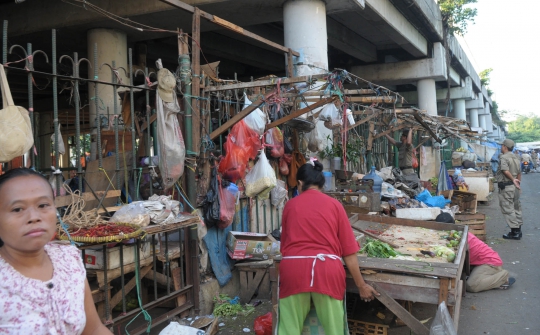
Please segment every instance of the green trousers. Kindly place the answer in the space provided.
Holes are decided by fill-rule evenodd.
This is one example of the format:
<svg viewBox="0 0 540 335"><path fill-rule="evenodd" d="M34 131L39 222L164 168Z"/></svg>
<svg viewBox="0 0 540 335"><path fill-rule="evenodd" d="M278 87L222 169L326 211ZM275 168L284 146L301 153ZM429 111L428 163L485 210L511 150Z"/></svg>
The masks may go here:
<svg viewBox="0 0 540 335"><path fill-rule="evenodd" d="M346 320L343 300L337 300L327 295L312 292L308 292L290 296L279 301L279 316L278 335L301 335L304 322L311 308L311 301L313 301L317 314L317 316L324 329L326 335L344 335L346 327Z"/></svg>
<svg viewBox="0 0 540 335"><path fill-rule="evenodd" d="M520 228L523 223L522 217L522 213L520 201L520 191L514 185L506 186L504 190L499 190L499 202L502 213L507 223L510 228Z"/></svg>

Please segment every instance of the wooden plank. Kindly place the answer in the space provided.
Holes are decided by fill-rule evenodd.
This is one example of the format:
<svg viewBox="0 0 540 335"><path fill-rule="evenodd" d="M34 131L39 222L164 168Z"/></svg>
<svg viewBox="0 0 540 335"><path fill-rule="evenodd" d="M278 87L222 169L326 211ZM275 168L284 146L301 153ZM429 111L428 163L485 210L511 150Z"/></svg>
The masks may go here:
<svg viewBox="0 0 540 335"><path fill-rule="evenodd" d="M150 124L152 124L155 120L156 122L157 117L157 114L154 114L150 116ZM147 122L146 121L141 125L141 129L140 127L141 132L145 130L148 126Z"/></svg>
<svg viewBox="0 0 540 335"><path fill-rule="evenodd" d="M279 78L273 78L271 79L261 80L250 82L246 82L234 84L225 85L217 86L210 86L205 88L204 92L210 92L250 88L272 86L276 86ZM307 76L303 76L288 78L281 78L280 85L293 84L291 83L307 82L312 81L318 79L322 79L328 75L326 74L321 74L317 75Z"/></svg>
<svg viewBox="0 0 540 335"><path fill-rule="evenodd" d="M334 101L338 98L337 96L333 96L333 97L326 98L321 100L320 101L299 110L297 110L288 115L277 120L267 125L265 129L267 130L280 125L292 119L302 115L306 113L323 105L330 103Z"/></svg>
<svg viewBox="0 0 540 335"><path fill-rule="evenodd" d="M259 269L255 271L245 271L241 270L240 273L245 272L247 279L247 285L246 289L243 289L240 295L240 301L243 303L249 303L249 302L257 289L263 278L266 272L266 269ZM252 276L254 272L255 276Z"/></svg>
<svg viewBox="0 0 540 335"><path fill-rule="evenodd" d="M355 213L353 214L349 217L349 221L351 225L354 223L358 220L358 215L359 214Z"/></svg>
<svg viewBox="0 0 540 335"><path fill-rule="evenodd" d="M229 129L234 125L240 121L253 111L259 107L264 103L265 99L275 92L268 93L264 98L259 98L254 102L246 108L241 111L237 114L236 114L225 123L221 125L218 129L214 130L210 135L211 140L213 140L223 133Z"/></svg>
<svg viewBox="0 0 540 335"><path fill-rule="evenodd" d="M449 282L450 282L448 278L441 278L440 281L439 295L438 304L439 304L444 301L446 304L448 300L449 288Z"/></svg>
<svg viewBox="0 0 540 335"><path fill-rule="evenodd" d="M245 271L240 270L239 272L240 280L240 287L241 293L245 294L245 293L248 289L248 277L247 279L248 273ZM242 294L240 300L245 302L245 298Z"/></svg>
<svg viewBox="0 0 540 335"><path fill-rule="evenodd" d="M348 96L347 101L351 102L368 103L393 103L397 101L396 97L390 96L382 96L362 97L358 97L352 96L354 97L349 97Z"/></svg>
<svg viewBox="0 0 540 335"><path fill-rule="evenodd" d="M376 284L371 285L378 291L380 295L375 297L397 316L412 330L418 335L429 335L430 332L428 328L424 326L421 322L412 315L404 308L387 294L383 289Z"/></svg>
<svg viewBox="0 0 540 335"><path fill-rule="evenodd" d="M156 282L166 288L167 286L167 276L163 274L156 271ZM153 271L152 273L148 273L143 277L152 281L153 282L154 277ZM169 280L169 285L171 289L177 290L180 288L175 288L173 282ZM177 269L178 269L178 267L176 268L171 270L171 271Z"/></svg>
<svg viewBox="0 0 540 335"><path fill-rule="evenodd" d="M55 207L62 207L70 205L73 199L71 195L64 196L57 196L54 201ZM116 197L120 196L121 192L120 190L107 191L109 192L101 191L95 191L97 197L100 198L105 195L104 199ZM81 196L85 202L96 200L94 195L90 192L84 192Z"/></svg>
<svg viewBox="0 0 540 335"><path fill-rule="evenodd" d="M104 277L104 270L94 270L88 269L86 273L95 273L98 281L99 286L101 287L105 286ZM115 279L121 277L121 268L110 270L107 271L107 281L110 282ZM140 260L140 266L143 267L151 264L153 260L151 256ZM124 266L124 274L132 272L135 270L135 262Z"/></svg>
<svg viewBox="0 0 540 335"><path fill-rule="evenodd" d="M438 138L438 137L424 121L420 116L418 113L413 114L413 115L417 122L421 124L430 134L432 138L436 140L438 143L442 143L442 140Z"/></svg>
<svg viewBox="0 0 540 335"><path fill-rule="evenodd" d="M109 306L112 310L116 305L122 301L122 290L120 290L111 298ZM124 292L126 296L135 286L137 277L133 277L128 283L124 285ZM148 266L144 267L139 271L140 277L138 278L143 278L152 268L152 264Z"/></svg>
<svg viewBox="0 0 540 335"><path fill-rule="evenodd" d="M371 151L374 137L375 124L371 123L370 122L369 129L367 144L366 150L369 151Z"/></svg>
<svg viewBox="0 0 540 335"><path fill-rule="evenodd" d="M380 114L381 113L374 113L363 119L357 122L353 125L347 128L349 129L346 130L350 130L355 128L367 122Z"/></svg>
<svg viewBox="0 0 540 335"><path fill-rule="evenodd" d="M400 125L395 127L392 127L389 129L378 134L374 136L374 139L376 139L391 133L395 131L401 130L401 129L409 127L411 125L405 124Z"/></svg>
<svg viewBox="0 0 540 335"><path fill-rule="evenodd" d="M181 284L182 268L178 267L170 271L172 273L174 291L177 291L181 289ZM186 303L188 297L184 294L177 297L176 301L177 307L182 305Z"/></svg>
<svg viewBox="0 0 540 335"><path fill-rule="evenodd" d="M287 62L287 76L290 78L294 77L294 71L293 56L293 52L291 48L289 48L287 54L286 52Z"/></svg>
<svg viewBox="0 0 540 335"><path fill-rule="evenodd" d="M107 211L110 213L112 213L118 211L122 206L110 206L112 207L107 207ZM98 214L101 214L106 213L105 209L101 208L98 209Z"/></svg>
<svg viewBox="0 0 540 335"><path fill-rule="evenodd" d="M458 284L456 295L456 301L454 309L454 313L453 317L454 321L454 326L457 334L458 333L459 333L458 329L459 325L460 311L462 299L463 291L463 280L460 280Z"/></svg>
<svg viewBox="0 0 540 335"><path fill-rule="evenodd" d="M287 52L288 48L285 47L262 37L246 30L234 24L203 11L200 11L200 16L213 23L242 35L248 37L265 44L275 49L280 51ZM187 4L179 0L160 0L173 6L184 10L193 13L199 9ZM298 52L293 51L293 55L300 56Z"/></svg>
<svg viewBox="0 0 540 335"><path fill-rule="evenodd" d="M156 225L148 226L143 228L146 233L148 234L152 234L168 232L181 228L183 228L189 226L194 225L200 222L200 219L197 217L193 217L184 221L175 223L171 223L166 225Z"/></svg>
<svg viewBox="0 0 540 335"><path fill-rule="evenodd" d="M368 236L376 239L389 245L394 248L399 248L399 246L398 245L387 240L382 237L379 236L371 233L361 228L362 227L355 226L355 224L351 224L352 228L359 231Z"/></svg>
<svg viewBox="0 0 540 335"><path fill-rule="evenodd" d="M378 223L399 225L417 227L421 227L438 230L448 230L448 224L444 223L440 223L435 221L428 221L418 220L404 219L386 216L376 215L371 215L363 214L359 213L359 220L361 221L374 222ZM463 231L465 226L459 226L459 225L455 227L455 230Z"/></svg>
<svg viewBox="0 0 540 335"><path fill-rule="evenodd" d="M457 214L455 215L455 219L460 221L475 220L485 220L485 214L479 213L475 213L477 214Z"/></svg>
<svg viewBox="0 0 540 335"><path fill-rule="evenodd" d="M421 262L402 260L385 259L377 258L373 258L362 256L358 256L358 260L359 264L362 269L370 269L380 271L387 271L401 273L405 273L423 276L433 276L451 278L456 278L457 276L458 265L450 263L429 263L433 270L431 271L422 269L422 266L427 265L426 262ZM419 270L414 270L416 268Z"/></svg>

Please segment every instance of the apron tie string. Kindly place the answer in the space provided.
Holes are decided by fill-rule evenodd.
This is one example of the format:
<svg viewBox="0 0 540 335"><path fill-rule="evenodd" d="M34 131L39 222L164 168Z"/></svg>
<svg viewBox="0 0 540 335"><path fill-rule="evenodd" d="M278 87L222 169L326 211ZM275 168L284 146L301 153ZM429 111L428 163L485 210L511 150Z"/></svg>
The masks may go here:
<svg viewBox="0 0 540 335"><path fill-rule="evenodd" d="M325 256L326 257L333 260L341 260L341 257L338 256L333 254L318 254L315 256L285 256L281 258L284 259L313 259L311 275L311 280L310 287L313 287L314 279L314 271L317 260L324 261L326 260Z"/></svg>

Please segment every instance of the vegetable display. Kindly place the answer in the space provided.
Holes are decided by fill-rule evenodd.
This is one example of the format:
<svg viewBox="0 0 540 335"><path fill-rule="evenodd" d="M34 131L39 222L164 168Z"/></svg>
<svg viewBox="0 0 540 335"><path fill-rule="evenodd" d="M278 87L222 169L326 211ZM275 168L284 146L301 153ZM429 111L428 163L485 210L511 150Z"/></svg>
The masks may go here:
<svg viewBox="0 0 540 335"><path fill-rule="evenodd" d="M227 316L248 315L252 313L255 309L253 305L246 304L244 307L238 302L238 297L231 299L228 295L224 294L219 294L219 296L214 297L213 301L215 303L213 311L214 317L223 316L221 317Z"/></svg>
<svg viewBox="0 0 540 335"><path fill-rule="evenodd" d="M122 225L108 224L100 224L89 228L81 228L78 230L71 233L70 232L71 236L80 237L102 237L122 235L126 235L135 232L136 230L134 227Z"/></svg>
<svg viewBox="0 0 540 335"><path fill-rule="evenodd" d="M364 246L359 252L364 253L369 257L382 258L388 258L398 256L405 256L388 245L388 244L375 239L367 238L367 242Z"/></svg>

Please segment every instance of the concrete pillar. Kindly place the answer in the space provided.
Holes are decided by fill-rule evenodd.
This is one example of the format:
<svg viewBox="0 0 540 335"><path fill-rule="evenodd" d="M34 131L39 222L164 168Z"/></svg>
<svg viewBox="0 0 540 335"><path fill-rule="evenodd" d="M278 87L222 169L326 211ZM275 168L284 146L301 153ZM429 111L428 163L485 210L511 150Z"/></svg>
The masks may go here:
<svg viewBox="0 0 540 335"><path fill-rule="evenodd" d="M486 119L487 115L485 114L481 114L483 115L479 115L479 126L485 131L487 130L486 121Z"/></svg>
<svg viewBox="0 0 540 335"><path fill-rule="evenodd" d="M471 127L479 127L479 116L478 109L470 109L469 112L469 120Z"/></svg>
<svg viewBox="0 0 540 335"><path fill-rule="evenodd" d="M419 108L427 111L430 115L437 115L437 101L436 92L435 79L422 79L417 81L418 101L418 106Z"/></svg>
<svg viewBox="0 0 540 335"><path fill-rule="evenodd" d="M488 133L488 134L493 133L493 128L492 115L490 114L486 114L486 118L485 116L486 121L486 125Z"/></svg>
<svg viewBox="0 0 540 335"><path fill-rule="evenodd" d="M112 80L111 73L111 69L107 66L101 66L106 63L112 66L112 61L115 61L115 65L118 70L118 74L123 84L129 84L129 78L126 74L120 67L128 70L128 60L127 37L125 33L117 30L100 28L87 31L87 37L88 58L93 67L94 65L94 47L97 43L97 51L98 79L109 82ZM93 101L89 104L89 110L91 125L95 127L95 122L99 114L106 114L108 107L110 115L114 113L114 99L117 99L118 113L121 113L121 99L117 96L113 96L113 87L109 85L102 85L98 84L99 102L98 100L99 112ZM93 138L91 146L91 160L96 159L97 151L95 138ZM95 90L94 85L89 85L89 96L94 98ZM88 75L90 79L94 79L94 68L89 68ZM96 134L96 130L92 130L92 134Z"/></svg>
<svg viewBox="0 0 540 335"><path fill-rule="evenodd" d="M296 76L303 76L326 73L328 69L327 40L326 7L324 1L314 0L289 0L284 5L284 45L302 54L297 58L296 63L302 63L294 66ZM322 122L317 122L317 128L320 138L332 137L332 131L326 128ZM312 112L315 113L321 109L317 109Z"/></svg>
<svg viewBox="0 0 540 335"><path fill-rule="evenodd" d="M326 7L324 1L314 0L299 0L295 1L287 1L284 6L284 45L292 49L301 53L301 55L297 61L304 64L295 66L296 76L301 76L324 73L328 70L327 41L326 14Z"/></svg>
<svg viewBox="0 0 540 335"><path fill-rule="evenodd" d="M454 115L455 118L461 120L467 120L466 112L465 99L456 99L452 101L453 105ZM466 141L462 140L461 141L461 146L466 149L468 149L468 145Z"/></svg>

